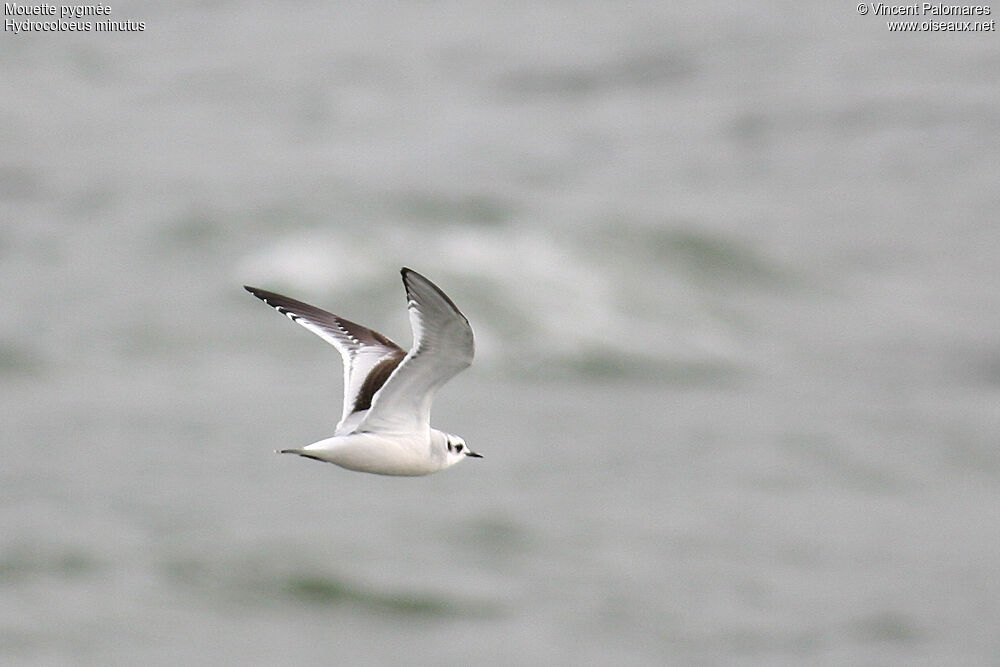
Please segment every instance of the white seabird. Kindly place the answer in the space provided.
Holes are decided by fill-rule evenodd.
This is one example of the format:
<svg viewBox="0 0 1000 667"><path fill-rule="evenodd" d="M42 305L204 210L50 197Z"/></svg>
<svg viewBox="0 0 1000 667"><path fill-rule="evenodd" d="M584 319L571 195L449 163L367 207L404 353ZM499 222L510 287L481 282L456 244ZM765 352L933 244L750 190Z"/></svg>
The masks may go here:
<svg viewBox="0 0 1000 667"><path fill-rule="evenodd" d="M284 449L279 451L335 464L350 470L386 475L411 476L425 475L444 469L468 457L481 458L480 454L470 451L463 438L430 427L430 410L435 392L452 377L472 364L475 340L469 322L445 293L429 280L413 270L403 267L401 273L407 296L410 321L414 339L412 348L408 353L382 334L305 303L254 287L244 286L247 291L336 347L342 355L344 368L344 398L342 416L333 436L298 449Z"/></svg>

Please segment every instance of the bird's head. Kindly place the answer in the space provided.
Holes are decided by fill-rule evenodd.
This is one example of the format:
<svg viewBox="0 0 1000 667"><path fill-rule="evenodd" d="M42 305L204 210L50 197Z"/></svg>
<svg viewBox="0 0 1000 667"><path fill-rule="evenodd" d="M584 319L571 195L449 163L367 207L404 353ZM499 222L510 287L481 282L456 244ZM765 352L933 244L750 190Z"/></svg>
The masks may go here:
<svg viewBox="0 0 1000 667"><path fill-rule="evenodd" d="M445 433L446 447L446 460L448 467L466 458L483 458L482 455L474 452L469 449L464 439L458 436Z"/></svg>

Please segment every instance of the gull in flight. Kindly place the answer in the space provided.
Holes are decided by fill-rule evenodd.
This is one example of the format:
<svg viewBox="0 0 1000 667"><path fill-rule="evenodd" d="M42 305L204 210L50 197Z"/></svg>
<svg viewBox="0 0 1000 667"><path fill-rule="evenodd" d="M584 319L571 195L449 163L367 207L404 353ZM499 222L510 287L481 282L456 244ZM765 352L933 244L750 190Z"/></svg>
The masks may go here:
<svg viewBox="0 0 1000 667"><path fill-rule="evenodd" d="M342 416L333 436L298 449L284 449L279 451L335 464L350 470L384 475L413 476L425 475L447 468L468 457L481 458L480 454L470 451L463 438L430 427L430 411L435 392L456 374L471 365L474 354L473 333L468 321L447 295L429 280L411 269L403 268L401 273L406 292L413 339L412 350L406 352L382 334L300 301L250 286L244 286L247 291L336 347L342 356L344 368L344 396Z"/></svg>

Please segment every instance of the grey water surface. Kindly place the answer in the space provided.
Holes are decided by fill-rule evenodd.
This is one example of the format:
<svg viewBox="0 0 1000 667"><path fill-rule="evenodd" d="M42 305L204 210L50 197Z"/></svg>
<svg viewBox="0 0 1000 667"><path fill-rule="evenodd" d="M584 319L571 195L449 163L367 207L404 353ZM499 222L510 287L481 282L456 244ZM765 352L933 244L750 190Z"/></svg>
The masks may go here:
<svg viewBox="0 0 1000 667"><path fill-rule="evenodd" d="M144 21L142 32L0 34L0 663L12 665L688 665L1000 665L1000 53L996 33L889 33L882 19L831 3L586 2L430 2L112 3L114 18ZM433 421L487 456L424 479L381 478L272 453L330 436L339 412L341 367L335 351L244 293L244 282L283 292L374 327L407 347L410 335L398 269L406 264L432 278L459 304L477 331L477 363L439 392Z"/></svg>

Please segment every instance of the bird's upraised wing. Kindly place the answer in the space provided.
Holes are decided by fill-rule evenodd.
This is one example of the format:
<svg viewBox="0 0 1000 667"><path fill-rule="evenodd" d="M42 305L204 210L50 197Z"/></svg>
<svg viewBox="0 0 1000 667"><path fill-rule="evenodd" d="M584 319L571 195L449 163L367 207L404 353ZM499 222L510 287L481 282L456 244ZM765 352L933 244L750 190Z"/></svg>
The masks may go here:
<svg viewBox="0 0 1000 667"><path fill-rule="evenodd" d="M431 406L436 391L452 377L470 365L474 356L474 336L469 322L447 295L429 280L411 269L403 268L401 273L407 295L410 320L414 341L413 346L375 395L370 410L356 429L381 432L410 433L429 428Z"/></svg>
<svg viewBox="0 0 1000 667"><path fill-rule="evenodd" d="M297 300L254 287L244 286L247 291L334 346L342 354L344 369L344 397L342 414L337 429L341 428L352 414L370 408L375 395L405 357L405 352L397 345L382 334L318 308Z"/></svg>

